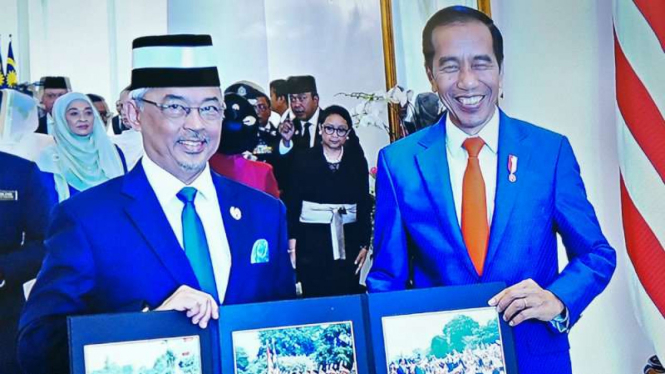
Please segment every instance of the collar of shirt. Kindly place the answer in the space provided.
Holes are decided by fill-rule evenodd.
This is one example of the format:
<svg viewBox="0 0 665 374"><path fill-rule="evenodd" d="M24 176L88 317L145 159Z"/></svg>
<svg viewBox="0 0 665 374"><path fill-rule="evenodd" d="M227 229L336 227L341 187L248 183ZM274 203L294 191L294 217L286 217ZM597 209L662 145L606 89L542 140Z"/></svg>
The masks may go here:
<svg viewBox="0 0 665 374"><path fill-rule="evenodd" d="M191 184L187 185L152 161L146 153L141 161L147 178L155 193L160 203L163 205L167 204L174 199L182 204L176 195L183 188L188 186L196 188L198 192L195 201L201 198L209 201L213 195L216 193L208 163L203 171Z"/></svg>
<svg viewBox="0 0 665 374"><path fill-rule="evenodd" d="M455 157L466 157L466 152L462 145L465 140L471 137L453 124L447 110L445 122L446 130L446 144L450 153ZM490 120L481 130L476 136L481 137L484 141L486 146L492 153L497 154L498 150L499 122L499 108L495 106L495 110Z"/></svg>

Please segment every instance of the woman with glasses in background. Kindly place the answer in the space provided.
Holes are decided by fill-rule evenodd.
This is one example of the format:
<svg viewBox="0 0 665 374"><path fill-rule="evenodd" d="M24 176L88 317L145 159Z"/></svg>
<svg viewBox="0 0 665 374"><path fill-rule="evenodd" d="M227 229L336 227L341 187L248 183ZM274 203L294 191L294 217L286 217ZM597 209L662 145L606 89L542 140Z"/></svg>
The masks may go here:
<svg viewBox="0 0 665 374"><path fill-rule="evenodd" d="M322 140L320 144L297 155L290 173L290 189L285 192L284 200L286 204L289 229L289 250L304 297L313 297L352 294L362 292L359 282L359 273L366 259L371 233L371 199L369 193L368 164L358 143L346 143L351 132L352 120L347 110L342 107L333 105L323 110L318 130Z"/></svg>
<svg viewBox="0 0 665 374"><path fill-rule="evenodd" d="M101 118L88 96L81 93L72 92L58 98L54 105L52 113L54 121L53 134L55 144L44 149L37 160L37 164L45 176L45 183L52 193L50 197L58 202L65 200L79 192L126 173L127 169L123 153L110 140L107 135Z"/></svg>

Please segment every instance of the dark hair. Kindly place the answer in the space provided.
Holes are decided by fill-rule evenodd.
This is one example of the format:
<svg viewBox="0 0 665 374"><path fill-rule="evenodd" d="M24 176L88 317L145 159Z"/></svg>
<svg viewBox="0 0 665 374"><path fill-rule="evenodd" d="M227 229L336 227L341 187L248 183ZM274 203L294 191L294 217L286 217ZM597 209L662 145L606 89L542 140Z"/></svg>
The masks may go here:
<svg viewBox="0 0 665 374"><path fill-rule="evenodd" d="M274 90L275 92L276 97L282 97L286 98L287 101L288 99L288 93L287 84L286 80L282 79L277 79L272 81L271 81L269 86L270 90Z"/></svg>
<svg viewBox="0 0 665 374"><path fill-rule="evenodd" d="M353 126L353 122L351 116L347 110L343 107L338 105L331 105L323 110L319 118L319 124L323 124L327 118L331 115L336 114L342 117L347 123L347 124L351 130Z"/></svg>
<svg viewBox="0 0 665 374"><path fill-rule="evenodd" d="M501 33L494 23L492 19L480 11L470 8L462 6L451 6L440 10L433 15L428 21L423 29L422 38L422 46L426 69L431 69L435 52L432 42L432 34L435 28L452 24L457 23L479 22L487 26L492 37L493 49L496 58L500 68L501 68L504 59L503 48L503 39Z"/></svg>
<svg viewBox="0 0 665 374"><path fill-rule="evenodd" d="M272 105L270 97L263 92L257 90L256 94L256 98L262 97L266 99L268 106L271 107Z"/></svg>
<svg viewBox="0 0 665 374"><path fill-rule="evenodd" d="M86 95L88 96L88 97L93 103L100 102L104 102L105 100L104 98L100 96L95 94L90 93Z"/></svg>

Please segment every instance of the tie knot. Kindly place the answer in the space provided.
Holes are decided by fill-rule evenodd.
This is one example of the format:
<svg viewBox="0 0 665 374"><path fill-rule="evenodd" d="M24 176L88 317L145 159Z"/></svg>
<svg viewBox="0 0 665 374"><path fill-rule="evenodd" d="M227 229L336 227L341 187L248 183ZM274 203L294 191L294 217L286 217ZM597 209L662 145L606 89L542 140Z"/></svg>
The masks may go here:
<svg viewBox="0 0 665 374"><path fill-rule="evenodd" d="M184 187L178 192L177 196L179 200L186 204L189 203L193 203L197 193L198 192L196 188L192 187Z"/></svg>
<svg viewBox="0 0 665 374"><path fill-rule="evenodd" d="M471 138L468 138L464 141L463 146L467 151L469 155L469 157L478 157L478 155L482 148L485 143L480 137L475 137Z"/></svg>

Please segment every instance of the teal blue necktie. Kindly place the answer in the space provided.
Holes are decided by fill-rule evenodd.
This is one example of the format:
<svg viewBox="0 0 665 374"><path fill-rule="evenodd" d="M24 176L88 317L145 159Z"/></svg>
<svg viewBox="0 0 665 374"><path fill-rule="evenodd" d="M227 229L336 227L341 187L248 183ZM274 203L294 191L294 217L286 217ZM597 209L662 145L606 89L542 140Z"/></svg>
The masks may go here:
<svg viewBox="0 0 665 374"><path fill-rule="evenodd" d="M218 294L206 236L201 220L195 209L194 200L198 191L192 187L184 187L176 196L185 204L182 212L183 240L184 249L187 257L197 278L202 291L207 293L214 297L219 304Z"/></svg>

